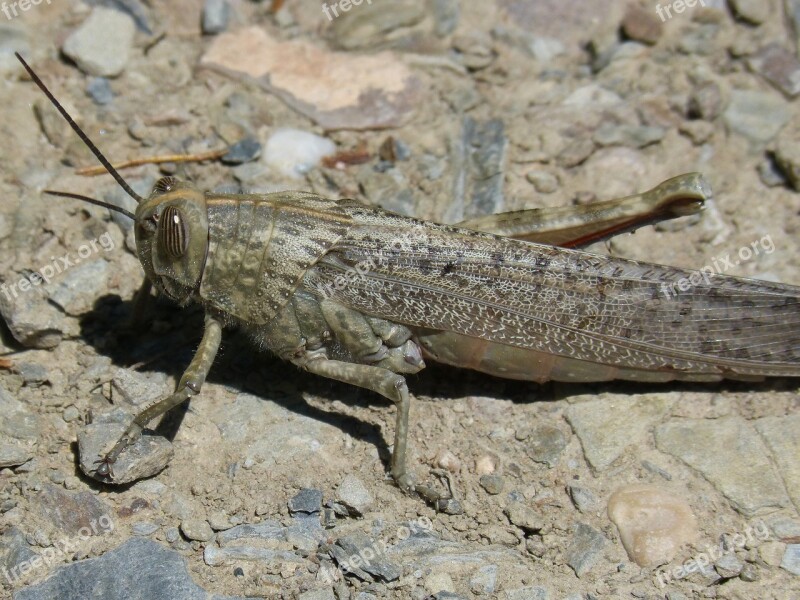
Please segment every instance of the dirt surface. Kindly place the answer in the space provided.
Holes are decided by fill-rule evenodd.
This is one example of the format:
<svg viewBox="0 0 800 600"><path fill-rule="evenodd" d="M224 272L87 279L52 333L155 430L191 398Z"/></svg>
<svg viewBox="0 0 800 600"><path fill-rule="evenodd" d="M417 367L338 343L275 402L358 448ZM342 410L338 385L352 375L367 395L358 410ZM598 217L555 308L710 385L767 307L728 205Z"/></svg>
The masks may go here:
<svg viewBox="0 0 800 600"><path fill-rule="evenodd" d="M408 380L413 399L409 464L423 478L434 468L448 469L464 514L447 516L398 490L387 475L395 408L375 395L305 374L251 346L240 332L229 331L202 394L157 429L171 438L174 455L166 468L153 478L117 488L91 480L78 469L76 437L88 422L116 409L132 414L145 396L171 393L202 335L202 313L158 301L143 327L125 328L143 273L134 253L130 225L102 208L42 195L42 189L59 189L117 202L122 196L109 176L86 178L74 171L95 161L9 55L18 48L112 163L143 156L210 151L249 137L263 145L280 128L296 128L334 141L341 160L315 166L298 179L269 168L265 157L235 167L216 161L131 168L122 173L142 194L163 174L174 174L208 190L311 190L330 197L350 197L442 223L491 211L582 203L640 192L680 172L702 171L715 192L703 214L626 234L591 249L599 253L800 285L800 196L793 190L799 105L768 69L798 75L797 42L786 6L774 0L689 8L662 22L651 1L624 22L628 3L527 1L369 3L329 22L318 3L287 1L276 17L267 3L232 1L225 34L255 25L280 43L295 39L319 47L347 72L347 58L385 51L416 79L391 128L324 130L314 112L264 86L199 64L216 37L200 33L202 2L182 0L161 3L107 2L142 17L120 74L107 80L114 98L102 106L86 92L89 84L107 88L60 52L66 39L84 23L93 7L77 2L44 2L0 23L3 110L0 191L0 274L6 287L68 255L75 262L47 283L5 298L1 383L8 397L3 435L21 458L0 471L0 520L6 569L71 539L73 549L21 576L0 575L1 597L47 598L39 583L73 577L57 567L104 555L132 538L147 538L184 557L192 580L210 595L262 598L666 598L800 598L800 516L798 396L796 382L642 385L615 383L576 385L509 382L434 364ZM615 489L645 482L687 502L696 519L696 538L657 565L639 566L629 558L606 508ZM359 533L370 537L403 572L399 577L325 576L343 562L336 541ZM220 534L234 526L274 521L289 533L252 544L274 553L216 561L209 549L225 550ZM290 534L302 520L289 504L303 489L317 490L338 514L333 527L310 530L301 543ZM667 573L746 528L764 533L725 550L726 564L667 582ZM390 135L409 156L387 167L378 156ZM414 522L435 542L430 549L403 545ZM753 57L774 42L787 52L766 66ZM674 439L675 424L686 427L687 444L698 443L694 455ZM345 118L372 117L373 106L348 112ZM354 21L358 10L372 11L364 23ZM86 537L80 532L93 522L102 526Z"/></svg>

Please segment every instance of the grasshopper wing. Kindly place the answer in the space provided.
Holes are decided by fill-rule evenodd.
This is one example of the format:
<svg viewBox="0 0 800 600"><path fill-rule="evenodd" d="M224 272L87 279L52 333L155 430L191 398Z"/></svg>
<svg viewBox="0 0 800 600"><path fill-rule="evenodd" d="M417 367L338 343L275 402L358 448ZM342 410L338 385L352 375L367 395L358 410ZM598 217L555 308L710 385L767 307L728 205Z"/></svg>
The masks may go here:
<svg viewBox="0 0 800 600"><path fill-rule="evenodd" d="M517 362L529 355L531 376L514 376L534 380L548 379L548 374L534 373L543 355L582 368L581 381L619 377L644 380L746 378L769 376L800 376L800 288L781 284L696 272L525 242L378 212L369 224L353 226L305 276L304 288L367 314L411 326L421 337L426 332L449 333L427 349L435 357L437 344L468 344L507 348ZM502 375L503 368L484 368L474 360L464 365ZM558 379L570 379L570 366L561 369ZM597 377L592 377L592 366L598 366Z"/></svg>

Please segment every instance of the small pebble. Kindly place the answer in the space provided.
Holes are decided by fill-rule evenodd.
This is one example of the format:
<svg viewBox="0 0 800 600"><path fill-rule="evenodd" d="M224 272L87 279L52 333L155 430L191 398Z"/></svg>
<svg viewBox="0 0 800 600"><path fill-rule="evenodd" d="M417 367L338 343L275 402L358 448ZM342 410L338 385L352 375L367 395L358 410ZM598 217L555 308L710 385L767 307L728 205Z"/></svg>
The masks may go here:
<svg viewBox="0 0 800 600"><path fill-rule="evenodd" d="M210 526L206 520L200 519L186 519L181 524L180 528L182 533L190 540L194 540L202 542L210 541L213 538L214 534Z"/></svg>
<svg viewBox="0 0 800 600"><path fill-rule="evenodd" d="M108 79L104 77L93 77L89 79L86 89L87 93L96 104L103 106L111 103L114 97L112 88Z"/></svg>
<svg viewBox="0 0 800 600"><path fill-rule="evenodd" d="M729 553L724 555L718 560L714 566L717 572L722 577L727 579L739 576L744 566L743 561L733 553Z"/></svg>
<svg viewBox="0 0 800 600"><path fill-rule="evenodd" d="M147 536L151 535L157 531L160 527L156 523L145 521L141 521L133 524L131 528L133 535L140 536Z"/></svg>
<svg viewBox="0 0 800 600"><path fill-rule="evenodd" d="M253 138L247 137L233 144L225 155L221 159L223 163L231 165L238 165L253 161L260 157L261 153L262 147L259 141Z"/></svg>
<svg viewBox="0 0 800 600"><path fill-rule="evenodd" d="M769 566L774 567L780 566L786 549L787 545L781 542L775 541L767 542L758 547L759 556L763 562Z"/></svg>
<svg viewBox="0 0 800 600"><path fill-rule="evenodd" d="M497 495L501 493L504 487L504 478L499 475L490 474L488 475L484 475L480 477L479 482L486 492L492 495Z"/></svg>
<svg viewBox="0 0 800 600"><path fill-rule="evenodd" d="M545 171L535 170L527 173L526 178L533 185L537 192L544 194L549 194L558 190L559 186L558 178L554 175Z"/></svg>
<svg viewBox="0 0 800 600"><path fill-rule="evenodd" d="M512 524L524 530L529 533L533 532L540 531L545 527L545 522L541 514L528 506L520 502L513 502L504 509L504 513Z"/></svg>
<svg viewBox="0 0 800 600"><path fill-rule="evenodd" d="M739 576L742 581L749 582L754 582L760 580L760 573L759 568L755 565L751 563L746 563L743 568Z"/></svg>
<svg viewBox="0 0 800 600"><path fill-rule="evenodd" d="M452 473L458 473L461 469L461 462L450 450L442 450L437 455L435 459L436 464L439 468L443 468Z"/></svg>
<svg viewBox="0 0 800 600"><path fill-rule="evenodd" d="M580 512L585 513L595 510L597 503L597 499L591 491L583 487L575 485L569 485L567 489L569 495L574 505Z"/></svg>
<svg viewBox="0 0 800 600"><path fill-rule="evenodd" d="M176 527L170 527L165 530L165 540L169 543L173 543L177 541L181 538L179 529Z"/></svg>
<svg viewBox="0 0 800 600"><path fill-rule="evenodd" d="M623 33L630 39L651 45L656 44L663 33L663 24L654 11L633 4L629 6L621 25Z"/></svg>
<svg viewBox="0 0 800 600"><path fill-rule="evenodd" d="M60 485L65 482L65 476L62 472L58 471L52 471L48 473L48 477L54 484Z"/></svg>
<svg viewBox="0 0 800 600"><path fill-rule="evenodd" d="M494 474L498 466L496 457L489 455L483 455L476 460L475 471L477 475L481 476Z"/></svg>
<svg viewBox="0 0 800 600"><path fill-rule="evenodd" d="M350 513L359 516L364 514L370 510L374 503L374 498L362 481L353 475L347 475L337 489L337 499L341 504L345 505Z"/></svg>
<svg viewBox="0 0 800 600"><path fill-rule="evenodd" d="M80 418L80 412L73 404L64 410L62 416L63 420L68 423L76 420Z"/></svg>
<svg viewBox="0 0 800 600"><path fill-rule="evenodd" d="M759 25L763 23L769 18L771 10L770 3L763 0L728 0L731 9L737 17L753 25Z"/></svg>
<svg viewBox="0 0 800 600"><path fill-rule="evenodd" d="M227 29L230 17L230 6L227 0L205 0L202 15L202 33L209 35L219 34Z"/></svg>
<svg viewBox="0 0 800 600"><path fill-rule="evenodd" d="M304 488L289 500L288 507L291 514L301 513L307 515L317 514L321 511L323 494L320 490Z"/></svg>

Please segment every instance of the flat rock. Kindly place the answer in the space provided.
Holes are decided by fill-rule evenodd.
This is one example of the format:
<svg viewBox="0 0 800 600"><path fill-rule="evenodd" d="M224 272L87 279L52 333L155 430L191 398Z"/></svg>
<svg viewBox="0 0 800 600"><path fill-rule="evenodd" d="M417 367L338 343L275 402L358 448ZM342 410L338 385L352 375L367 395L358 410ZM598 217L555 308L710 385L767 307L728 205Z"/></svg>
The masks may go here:
<svg viewBox="0 0 800 600"><path fill-rule="evenodd" d="M568 564L575 572L578 577L581 577L590 571L598 561L608 541L602 534L590 526L582 523L578 523L575 528L572 539L565 555Z"/></svg>
<svg viewBox="0 0 800 600"><path fill-rule="evenodd" d="M286 541L286 528L278 522L273 520L266 520L256 524L242 524L218 533L217 538L218 544L223 547L231 545L246 545L246 543L255 543L259 540L267 540Z"/></svg>
<svg viewBox="0 0 800 600"><path fill-rule="evenodd" d="M90 75L105 77L115 77L121 74L128 62L136 28L134 20L128 15L116 10L96 6L85 21L65 41L62 49L65 55L74 61L82 71Z"/></svg>
<svg viewBox="0 0 800 600"><path fill-rule="evenodd" d="M771 3L760 0L728 0L731 9L737 17L753 25L759 25L763 23L770 17L771 9Z"/></svg>
<svg viewBox="0 0 800 600"><path fill-rule="evenodd" d="M47 518L57 530L68 536L75 536L87 530L91 532L98 529L98 525L110 520L111 509L94 495L88 491L76 493L68 492L61 488L49 484L45 484L35 499L38 513Z"/></svg>
<svg viewBox="0 0 800 600"><path fill-rule="evenodd" d="M24 533L16 527L12 527L3 533L0 537L0 567L6 570L3 572L11 573L20 563L32 561L37 555L31 548L27 541Z"/></svg>
<svg viewBox="0 0 800 600"><path fill-rule="evenodd" d="M800 133L800 124L794 119L790 124L783 128L775 141L774 162L779 172L775 174L775 178L781 183L786 180L795 190L800 190L800 139L797 138ZM765 164L772 165L771 160Z"/></svg>
<svg viewBox="0 0 800 600"><path fill-rule="evenodd" d="M407 66L389 52L361 56L329 51L305 41L278 41L258 27L248 27L236 31L223 33L216 37L201 60L202 65L233 77L243 77L253 80L266 90L278 96L294 109L312 119L326 130L347 129L370 129L396 127L406 122L420 102L422 89L418 80Z"/></svg>
<svg viewBox="0 0 800 600"><path fill-rule="evenodd" d="M31 411L28 405L16 399L4 388L0 386L0 467L14 467L28 461L33 457L39 437L40 425L39 417Z"/></svg>
<svg viewBox="0 0 800 600"><path fill-rule="evenodd" d="M800 544L789 544L786 548L783 558L780 565L782 568L796 576L800 577Z"/></svg>
<svg viewBox="0 0 800 600"><path fill-rule="evenodd" d="M128 369L116 368L111 381L113 390L121 395L124 400L133 406L144 405L157 400L168 393L167 376L162 373L142 373Z"/></svg>
<svg viewBox="0 0 800 600"><path fill-rule="evenodd" d="M21 465L34 457L38 442L40 426L39 417L25 404L13 398L9 392L0 386L0 467L12 467Z"/></svg>
<svg viewBox="0 0 800 600"><path fill-rule="evenodd" d="M101 598L105 600L210 600L244 600L243 598L226 596L212 596L193 581L187 569L186 560L181 555L145 538L132 538L117 548L101 556L68 564L56 569L53 575L41 583L20 590L14 595L15 600L51 600L55 598Z"/></svg>
<svg viewBox="0 0 800 600"><path fill-rule="evenodd" d="M346 475L337 490L337 500L346 507L350 513L359 516L364 514L370 510L374 503L374 498L365 485L361 480L353 475Z"/></svg>
<svg viewBox="0 0 800 600"><path fill-rule="evenodd" d="M309 563L292 551L252 546L230 546L223 548L219 548L212 544L205 547L203 554L203 561L210 566L232 565L243 561L270 564L287 564L308 566Z"/></svg>
<svg viewBox="0 0 800 600"><path fill-rule="evenodd" d="M113 466L113 483L118 484L127 483L155 475L165 468L172 458L174 451L171 443L164 437L145 431L135 442L120 454ZM123 422L96 422L88 425L79 432L78 437L80 468L88 476L96 478L97 463L111 448L127 427L127 420Z"/></svg>
<svg viewBox="0 0 800 600"><path fill-rule="evenodd" d="M548 600L549 596L547 588L536 586L529 586L531 587L518 588L505 591L504 600ZM580 599L582 600L584 596L580 596ZM571 600L571 597L566 599Z"/></svg>
<svg viewBox="0 0 800 600"><path fill-rule="evenodd" d="M63 313L56 307L49 303L45 291L40 288L32 289L23 293L14 293L14 289L0 288L0 313L13 336L22 346L45 349L54 347L58 345L67 331L67 325ZM16 284L23 279L19 276L10 278L12 284ZM7 287L10 280L6 280Z"/></svg>
<svg viewBox="0 0 800 600"><path fill-rule="evenodd" d="M527 437L526 444L526 453L533 461L545 464L552 468L556 466L560 457L567 445L567 440L565 435L559 428L548 425L538 425L533 428Z"/></svg>
<svg viewBox="0 0 800 600"><path fill-rule="evenodd" d="M748 59L747 64L752 71L758 73L786 95L793 98L800 94L800 62L796 55L777 43L771 43L762 48L759 52Z"/></svg>
<svg viewBox="0 0 800 600"><path fill-rule="evenodd" d="M627 37L633 40L652 45L656 43L660 38L663 32L663 23L656 15L654 10L644 8L633 4L629 6L621 24L622 30Z"/></svg>
<svg viewBox="0 0 800 600"><path fill-rule="evenodd" d="M307 515L313 515L321 512L322 508L323 494L320 490L304 488L289 500L288 507L291 514L299 513Z"/></svg>
<svg viewBox="0 0 800 600"><path fill-rule="evenodd" d="M208 542L213 538L214 534L212 529L208 522L204 519L192 518L183 520L180 527L181 532L190 540L194 540L202 542Z"/></svg>
<svg viewBox="0 0 800 600"><path fill-rule="evenodd" d="M338 13L339 17L334 17L330 29L330 39L336 47L346 50L383 47L413 43L403 34L412 32L408 30L426 18L426 10L422 4L407 0L396 0L392 5L392 10L387 10L376 2L361 2L357 9ZM334 4L327 9L333 10Z"/></svg>
<svg viewBox="0 0 800 600"><path fill-rule="evenodd" d="M585 457L595 471L603 471L622 455L629 446L642 444L654 425L666 415L672 404L672 400L665 395L653 395L622 398L602 398L579 402L568 407L566 411L566 416L581 442Z"/></svg>
<svg viewBox="0 0 800 600"><path fill-rule="evenodd" d="M399 579L403 572L402 566L389 560L379 546L373 543L369 537L361 533L342 537L336 540L335 544L330 549L331 554L343 572L351 573L365 581L377 581L390 582Z"/></svg>
<svg viewBox="0 0 800 600"><path fill-rule="evenodd" d="M764 144L773 139L790 119L791 115L790 109L786 102L778 94L751 90L732 90L729 104L724 113L724 120L730 130L743 136L755 143Z"/></svg>
<svg viewBox="0 0 800 600"><path fill-rule="evenodd" d="M81 263L79 258L73 258L75 264L55 286L50 293L50 300L63 309L69 315L76 316L89 311L97 300L107 290L107 282L110 272L110 265L104 258Z"/></svg>
<svg viewBox="0 0 800 600"><path fill-rule="evenodd" d="M659 486L644 484L634 484L617 489L611 497L608 506L608 515L618 528L623 545L630 559L640 566L653 567L668 563L674 558L683 545L697 540L698 533L696 520L687 502Z"/></svg>
<svg viewBox="0 0 800 600"><path fill-rule="evenodd" d="M667 423L656 429L656 444L659 450L674 456L698 471L707 479L729 500L736 510L748 517L787 506L789 501L785 494L782 481L771 463L763 442L748 423L736 416L712 420L686 419Z"/></svg>
<svg viewBox="0 0 800 600"><path fill-rule="evenodd" d="M789 495L798 511L800 511L800 460L800 414L794 414L781 417L766 417L755 422L756 429L763 439L770 451L773 459L778 468Z"/></svg>

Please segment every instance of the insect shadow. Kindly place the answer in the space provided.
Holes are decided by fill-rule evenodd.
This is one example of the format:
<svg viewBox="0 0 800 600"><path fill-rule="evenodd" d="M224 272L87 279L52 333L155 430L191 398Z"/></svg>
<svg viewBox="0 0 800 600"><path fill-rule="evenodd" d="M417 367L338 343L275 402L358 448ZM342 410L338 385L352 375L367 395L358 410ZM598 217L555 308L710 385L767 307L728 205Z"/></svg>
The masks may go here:
<svg viewBox="0 0 800 600"><path fill-rule="evenodd" d="M208 381L242 393L252 394L267 402L274 402L297 415L313 419L333 427L353 438L375 447L382 462L387 469L391 462L391 432L384 430L384 425L363 420L364 410L374 406L391 406L388 401L371 392L329 379L308 376L268 353L261 351L243 334L234 329L227 330L217 360L211 370ZM84 314L80 320L82 338L100 354L110 358L113 365L143 372L161 372L177 380L190 360L202 334L203 310L197 305L181 308L166 299L151 298L142 324L130 326L133 301L123 301L117 294L97 298L91 311ZM425 410L418 400L440 402L474 396L480 396L522 404L537 403L543 406L580 395L609 393L629 396L665 392L741 393L746 392L793 392L797 387L788 379L774 378L761 382L722 381L715 383L697 383L685 382L651 383L616 381L589 383L549 382L542 384L504 379L431 362L426 369L409 378L410 389L417 398L417 410ZM187 402L167 414L152 430L170 441L174 439L191 404ZM331 402L339 400L358 416L343 414L333 407L324 409L309 403L303 396L304 392ZM106 487L102 483L87 477L87 483ZM195 402L211 402L201 395ZM379 420L391 422L387 416Z"/></svg>

